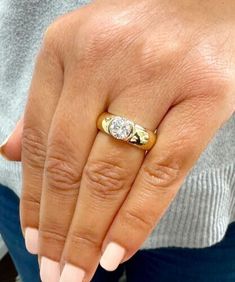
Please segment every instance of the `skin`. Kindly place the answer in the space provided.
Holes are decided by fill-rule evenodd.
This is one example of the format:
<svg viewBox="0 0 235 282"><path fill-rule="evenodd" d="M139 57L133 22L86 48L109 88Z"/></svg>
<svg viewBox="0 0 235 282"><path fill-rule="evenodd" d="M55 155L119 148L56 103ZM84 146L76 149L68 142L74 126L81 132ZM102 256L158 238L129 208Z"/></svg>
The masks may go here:
<svg viewBox="0 0 235 282"><path fill-rule="evenodd" d="M235 109L235 1L207 1L119 0L99 1L61 17L47 29L37 61L24 117L14 135L22 139L23 191L21 202L21 219L23 231L28 227L39 229L39 255L63 264L68 263L81 268L87 272L84 281L90 281L97 267L102 253L109 242L115 242L125 249L124 261L128 260L140 247L170 205L186 176L218 129L231 117ZM97 131L96 126L97 117L104 111L124 116L151 130L158 129L158 141L146 156L143 151ZM16 159L20 159L20 142L9 141L4 150L6 156L14 147ZM13 152L9 158L14 159Z"/></svg>

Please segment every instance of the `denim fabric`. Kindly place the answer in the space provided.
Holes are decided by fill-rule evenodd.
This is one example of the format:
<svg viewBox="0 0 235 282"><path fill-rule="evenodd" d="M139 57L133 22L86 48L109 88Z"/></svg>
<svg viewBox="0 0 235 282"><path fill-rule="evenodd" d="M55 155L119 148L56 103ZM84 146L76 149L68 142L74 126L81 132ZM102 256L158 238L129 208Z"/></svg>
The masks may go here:
<svg viewBox="0 0 235 282"><path fill-rule="evenodd" d="M136 253L136 255L127 262L121 265L116 272L111 273L105 271L100 267L97 271L95 276L92 282L118 282L124 271L126 272L127 282L235 282L235 223L230 224L226 234L223 240L215 245L214 246L200 249L178 248L163 248L148 250L142 250Z"/></svg>
<svg viewBox="0 0 235 282"><path fill-rule="evenodd" d="M19 274L23 282L36 282L41 281L39 278L39 271L37 257L29 254L26 249L20 226L19 215L19 199L14 192L4 186L0 185L0 232L4 241L6 244Z"/></svg>

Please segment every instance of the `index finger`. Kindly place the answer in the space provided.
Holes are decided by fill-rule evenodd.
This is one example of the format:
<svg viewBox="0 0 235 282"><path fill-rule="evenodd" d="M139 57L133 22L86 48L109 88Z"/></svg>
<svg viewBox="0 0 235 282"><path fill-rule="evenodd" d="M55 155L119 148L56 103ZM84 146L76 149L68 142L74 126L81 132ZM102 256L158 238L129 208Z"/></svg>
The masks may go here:
<svg viewBox="0 0 235 282"><path fill-rule="evenodd" d="M38 56L32 81L29 93L29 97L26 108L24 118L24 122L22 138L22 153L23 175L23 187L21 201L21 222L22 228L25 232L26 246L29 252L36 254L38 251L38 238L39 216L44 164L46 155L48 134L50 126L60 95L63 84L63 70L56 54L51 47L51 39L45 38L43 46Z"/></svg>

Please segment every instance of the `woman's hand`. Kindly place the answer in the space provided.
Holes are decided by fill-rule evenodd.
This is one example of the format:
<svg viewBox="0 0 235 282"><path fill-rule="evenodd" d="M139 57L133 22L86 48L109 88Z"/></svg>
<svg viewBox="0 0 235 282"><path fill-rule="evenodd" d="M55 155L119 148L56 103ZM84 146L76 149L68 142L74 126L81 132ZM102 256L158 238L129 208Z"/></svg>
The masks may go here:
<svg viewBox="0 0 235 282"><path fill-rule="evenodd" d="M28 249L41 257L41 275L43 281L59 281L60 267L64 266L61 281L90 281L100 260L103 267L112 271L122 262L127 260L136 252L162 216L175 196L186 176L213 135L233 113L235 108L234 82L235 58L235 1L195 1L130 0L122 1L113 0L96 2L59 19L48 28L37 62L25 114L22 142L23 192L21 203L21 219ZM126 117L151 130L158 130L157 143L147 155L143 151L97 131L96 122L99 115L105 111Z"/></svg>

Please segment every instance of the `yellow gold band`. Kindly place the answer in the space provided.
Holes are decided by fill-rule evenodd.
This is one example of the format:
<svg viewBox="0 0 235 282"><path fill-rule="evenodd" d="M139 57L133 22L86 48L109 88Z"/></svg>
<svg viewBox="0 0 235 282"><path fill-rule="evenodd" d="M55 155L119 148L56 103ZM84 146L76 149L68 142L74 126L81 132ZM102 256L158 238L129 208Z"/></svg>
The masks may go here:
<svg viewBox="0 0 235 282"><path fill-rule="evenodd" d="M97 120L97 128L106 134L110 135L116 139L124 141L130 144L138 147L144 150L150 150L154 145L156 143L157 135L153 132L143 127L124 117L118 116L105 112L100 115Z"/></svg>

